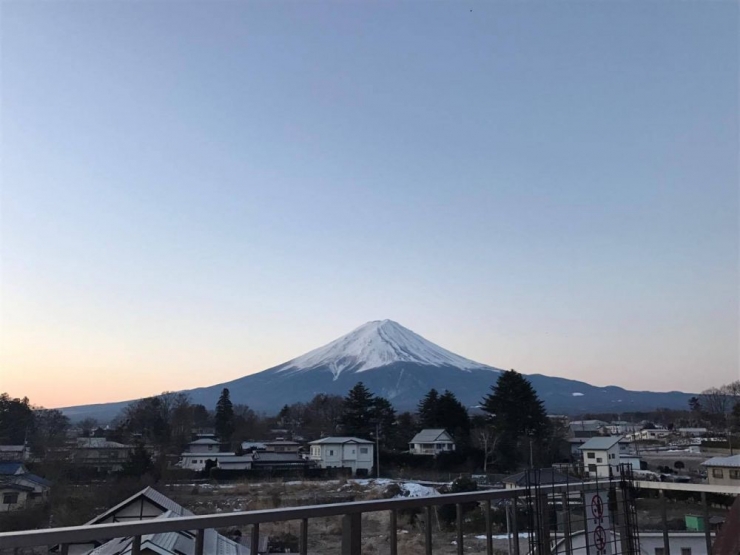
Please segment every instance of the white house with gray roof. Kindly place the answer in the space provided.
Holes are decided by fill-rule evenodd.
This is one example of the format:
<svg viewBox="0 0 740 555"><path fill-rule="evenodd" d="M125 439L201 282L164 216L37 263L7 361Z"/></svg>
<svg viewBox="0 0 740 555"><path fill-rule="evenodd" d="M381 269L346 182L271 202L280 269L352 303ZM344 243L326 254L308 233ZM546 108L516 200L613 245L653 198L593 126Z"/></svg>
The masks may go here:
<svg viewBox="0 0 740 555"><path fill-rule="evenodd" d="M593 437L579 447L583 457L583 462L584 470L588 473L589 477L596 478L608 478L612 475L618 474L620 459L620 448L619 443L622 436L608 436L604 437Z"/></svg>
<svg viewBox="0 0 740 555"><path fill-rule="evenodd" d="M361 474L369 474L374 464L374 444L370 441L354 437L327 437L315 441L309 442L310 448L309 458L322 468L351 468L353 474L357 474L359 470Z"/></svg>
<svg viewBox="0 0 740 555"><path fill-rule="evenodd" d="M455 442L451 435L444 429L424 429L413 437L409 443L409 453L416 455L420 455L435 456L442 453L455 451Z"/></svg>
<svg viewBox="0 0 740 555"><path fill-rule="evenodd" d="M738 455L723 457L714 457L709 459L701 464L707 469L707 483L714 485L719 485L740 486L740 454Z"/></svg>

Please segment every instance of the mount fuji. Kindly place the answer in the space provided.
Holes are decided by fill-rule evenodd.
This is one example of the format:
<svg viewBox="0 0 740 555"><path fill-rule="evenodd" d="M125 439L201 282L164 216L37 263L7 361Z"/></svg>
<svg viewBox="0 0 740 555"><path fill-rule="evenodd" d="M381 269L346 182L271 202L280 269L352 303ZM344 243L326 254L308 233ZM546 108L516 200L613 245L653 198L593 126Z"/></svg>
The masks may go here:
<svg viewBox="0 0 740 555"><path fill-rule="evenodd" d="M229 388L234 404L245 404L257 411L274 414L285 404L308 401L320 393L344 395L360 380L375 394L385 397L399 410L413 410L420 399L431 389L450 390L468 407L476 407L503 370L462 357L431 342L394 321L383 320L369 322L325 345L275 367L228 382L187 391L192 401L213 408L223 388ZM615 386L597 387L578 381L535 374L527 376L550 413L623 412L664 408L685 408L691 395L679 392L658 393L629 391ZM128 402L62 408L71 419L90 417L103 421L113 418Z"/></svg>

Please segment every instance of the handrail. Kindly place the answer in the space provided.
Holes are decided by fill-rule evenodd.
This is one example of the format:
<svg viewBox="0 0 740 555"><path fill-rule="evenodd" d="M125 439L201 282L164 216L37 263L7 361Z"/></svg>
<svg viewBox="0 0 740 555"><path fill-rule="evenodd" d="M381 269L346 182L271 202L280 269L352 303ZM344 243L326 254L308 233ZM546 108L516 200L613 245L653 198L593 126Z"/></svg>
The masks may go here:
<svg viewBox="0 0 740 555"><path fill-rule="evenodd" d="M520 497L526 496L527 488L512 488L447 494L436 496L359 501L229 513L145 520L132 522L100 524L0 533L0 548L47 546L62 544L84 543L90 541L177 531L240 526L270 522L277 522L390 510L396 510ZM539 485L540 494L557 493L605 487L610 480L585 482L577 481L552 485Z"/></svg>

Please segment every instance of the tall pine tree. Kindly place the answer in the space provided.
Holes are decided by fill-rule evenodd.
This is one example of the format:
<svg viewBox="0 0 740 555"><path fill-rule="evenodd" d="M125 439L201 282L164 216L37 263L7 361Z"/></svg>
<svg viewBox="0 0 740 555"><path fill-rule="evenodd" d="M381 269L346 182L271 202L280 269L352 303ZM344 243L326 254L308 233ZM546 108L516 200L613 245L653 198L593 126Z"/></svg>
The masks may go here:
<svg viewBox="0 0 740 555"><path fill-rule="evenodd" d="M220 396L216 406L215 421L215 431L221 441L226 443L230 442L235 429L233 405L230 399L230 393L228 388L224 388Z"/></svg>
<svg viewBox="0 0 740 555"><path fill-rule="evenodd" d="M527 379L515 370L502 373L488 395L482 400L481 409L489 415L492 426L501 439L498 445L499 457L503 471L510 469L528 458L527 452L531 446L543 444L550 434L550 425L542 402Z"/></svg>
<svg viewBox="0 0 740 555"><path fill-rule="evenodd" d="M349 392L344 401L341 423L345 435L354 436L365 439L369 439L374 435L375 429L375 400L374 396L362 382L358 382Z"/></svg>

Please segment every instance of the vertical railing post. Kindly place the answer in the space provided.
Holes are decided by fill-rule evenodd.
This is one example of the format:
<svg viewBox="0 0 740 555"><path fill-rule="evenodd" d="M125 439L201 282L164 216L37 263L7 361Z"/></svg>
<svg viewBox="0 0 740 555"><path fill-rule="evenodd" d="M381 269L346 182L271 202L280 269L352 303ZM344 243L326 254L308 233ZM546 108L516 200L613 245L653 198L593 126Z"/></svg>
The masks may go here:
<svg viewBox="0 0 740 555"><path fill-rule="evenodd" d="M457 555L464 555L463 536L463 505L460 503L456 503L456 529Z"/></svg>
<svg viewBox="0 0 740 555"><path fill-rule="evenodd" d="M670 545L667 522L667 502L664 490L659 490L659 494L661 502L661 517L663 536L664 551L664 555L670 555Z"/></svg>
<svg viewBox="0 0 740 555"><path fill-rule="evenodd" d="M707 555L711 555L712 551L711 527L710 523L709 508L708 498L706 492L701 492L701 500L703 507L703 516L705 531L704 529Z"/></svg>
<svg viewBox="0 0 740 555"><path fill-rule="evenodd" d="M251 545L251 553L256 555L259 551L259 523L252 524Z"/></svg>
<svg viewBox="0 0 740 555"><path fill-rule="evenodd" d="M60 554L63 555L68 555L69 549L69 545L67 544L62 544L60 547Z"/></svg>
<svg viewBox="0 0 740 555"><path fill-rule="evenodd" d="M301 519L300 530L300 546L299 544L300 555L307 555L308 551L308 519Z"/></svg>
<svg viewBox="0 0 740 555"><path fill-rule="evenodd" d="M397 540L397 512L394 508L390 512L390 555L397 555L397 549L398 545Z"/></svg>
<svg viewBox="0 0 740 555"><path fill-rule="evenodd" d="M194 555L204 555L204 543L205 529L200 529L196 531L195 546L195 550Z"/></svg>
<svg viewBox="0 0 740 555"><path fill-rule="evenodd" d="M431 505L427 505L425 509L425 550L425 555L432 555L432 509L433 509Z"/></svg>
<svg viewBox="0 0 740 555"><path fill-rule="evenodd" d="M351 513L342 516L342 536L341 555L361 555L361 513Z"/></svg>
<svg viewBox="0 0 740 555"><path fill-rule="evenodd" d="M512 533L513 539L514 555L520 555L519 533L518 528L518 499L516 495L512 499Z"/></svg>
<svg viewBox="0 0 740 555"><path fill-rule="evenodd" d="M569 495L567 491L561 494L562 513L565 541L565 549L566 555L572 555L573 548L572 547L571 527L569 505Z"/></svg>
<svg viewBox="0 0 740 555"><path fill-rule="evenodd" d="M485 510L485 514L486 546L486 555L493 555L492 528L491 500L487 499L484 506Z"/></svg>
<svg viewBox="0 0 740 555"><path fill-rule="evenodd" d="M137 535L133 537L131 548L131 555L140 555L141 551L141 535Z"/></svg>

